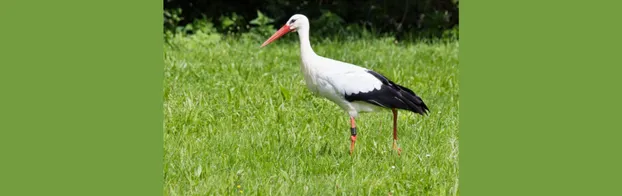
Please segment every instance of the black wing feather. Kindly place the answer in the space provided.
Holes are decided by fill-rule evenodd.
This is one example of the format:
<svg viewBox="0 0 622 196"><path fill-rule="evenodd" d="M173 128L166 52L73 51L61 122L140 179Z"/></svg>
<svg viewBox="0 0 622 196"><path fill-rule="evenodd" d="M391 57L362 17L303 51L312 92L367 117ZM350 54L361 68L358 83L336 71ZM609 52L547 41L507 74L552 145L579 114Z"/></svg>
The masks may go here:
<svg viewBox="0 0 622 196"><path fill-rule="evenodd" d="M387 108L394 108L408 110L421 115L427 114L429 110L427 106L420 97L416 95L413 91L405 87L395 83L379 73L367 69L368 73L374 76L383 83L380 89L376 89L372 91L363 93L347 94L345 95L345 99L350 102L357 101L363 101L372 104Z"/></svg>

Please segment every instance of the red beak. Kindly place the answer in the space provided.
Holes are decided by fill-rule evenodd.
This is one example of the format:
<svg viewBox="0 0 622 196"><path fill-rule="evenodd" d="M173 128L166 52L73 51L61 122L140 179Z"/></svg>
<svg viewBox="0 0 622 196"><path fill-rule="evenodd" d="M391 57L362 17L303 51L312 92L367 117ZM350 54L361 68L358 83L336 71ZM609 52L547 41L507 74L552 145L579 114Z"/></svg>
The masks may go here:
<svg viewBox="0 0 622 196"><path fill-rule="evenodd" d="M284 35L291 31L289 26L287 25L285 25L276 32L267 40L260 46L263 47L278 39L279 38Z"/></svg>

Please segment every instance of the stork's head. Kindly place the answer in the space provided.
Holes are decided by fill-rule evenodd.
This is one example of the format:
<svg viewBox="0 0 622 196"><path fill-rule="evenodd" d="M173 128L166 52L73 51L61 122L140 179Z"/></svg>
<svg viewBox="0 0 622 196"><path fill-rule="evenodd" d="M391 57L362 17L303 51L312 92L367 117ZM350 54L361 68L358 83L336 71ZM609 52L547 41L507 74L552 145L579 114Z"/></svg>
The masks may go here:
<svg viewBox="0 0 622 196"><path fill-rule="evenodd" d="M309 21L307 17L301 14L296 14L289 18L289 19L284 26L283 26L261 45L261 47L263 47L267 45L276 40L282 36L290 32L303 31L308 31L309 25Z"/></svg>

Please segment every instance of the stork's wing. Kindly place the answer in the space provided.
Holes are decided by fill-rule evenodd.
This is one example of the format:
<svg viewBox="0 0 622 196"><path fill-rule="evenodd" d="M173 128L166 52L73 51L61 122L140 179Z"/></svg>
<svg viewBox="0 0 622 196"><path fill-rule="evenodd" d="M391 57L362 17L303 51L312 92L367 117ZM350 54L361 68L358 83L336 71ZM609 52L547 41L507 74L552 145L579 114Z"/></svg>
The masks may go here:
<svg viewBox="0 0 622 196"><path fill-rule="evenodd" d="M428 108L420 97L419 97L411 90L403 86L396 84L379 73L369 70L363 69L358 70L354 70L342 73L337 76L331 77L331 83L341 95L343 95L346 100L351 102L358 101L362 101L383 107L390 108L395 108L409 110L419 114L427 113Z"/></svg>
<svg viewBox="0 0 622 196"><path fill-rule="evenodd" d="M336 73L330 75L327 79L335 89L338 94L345 96L361 93L365 93L370 92L376 90L380 90L383 84L382 82L372 75L368 73L363 69L358 70L352 70L344 72Z"/></svg>

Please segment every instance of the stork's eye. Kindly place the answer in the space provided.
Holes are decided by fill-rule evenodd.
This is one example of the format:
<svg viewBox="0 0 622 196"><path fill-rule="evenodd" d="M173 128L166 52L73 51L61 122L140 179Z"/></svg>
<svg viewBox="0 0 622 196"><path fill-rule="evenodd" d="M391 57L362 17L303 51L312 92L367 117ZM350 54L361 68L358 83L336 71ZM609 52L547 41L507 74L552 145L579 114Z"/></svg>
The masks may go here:
<svg viewBox="0 0 622 196"><path fill-rule="evenodd" d="M294 23L296 20L297 19L292 19L290 22L290 24Z"/></svg>

